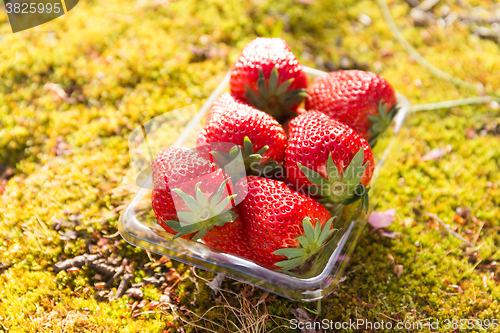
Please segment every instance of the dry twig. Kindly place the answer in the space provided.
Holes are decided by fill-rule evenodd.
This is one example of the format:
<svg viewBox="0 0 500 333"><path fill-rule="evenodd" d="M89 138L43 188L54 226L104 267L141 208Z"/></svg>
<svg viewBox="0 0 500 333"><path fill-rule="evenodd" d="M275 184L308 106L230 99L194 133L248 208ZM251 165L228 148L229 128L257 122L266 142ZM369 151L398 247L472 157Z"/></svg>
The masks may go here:
<svg viewBox="0 0 500 333"><path fill-rule="evenodd" d="M133 277L133 275L129 273L126 273L123 277L118 288L117 289L116 294L113 298L113 299L117 299L122 297L127 289L128 286Z"/></svg>
<svg viewBox="0 0 500 333"><path fill-rule="evenodd" d="M449 233L462 241L470 247L474 247L474 244L467 240L463 237L454 231L447 225L436 215L431 213L427 213L427 217L428 216L435 220Z"/></svg>

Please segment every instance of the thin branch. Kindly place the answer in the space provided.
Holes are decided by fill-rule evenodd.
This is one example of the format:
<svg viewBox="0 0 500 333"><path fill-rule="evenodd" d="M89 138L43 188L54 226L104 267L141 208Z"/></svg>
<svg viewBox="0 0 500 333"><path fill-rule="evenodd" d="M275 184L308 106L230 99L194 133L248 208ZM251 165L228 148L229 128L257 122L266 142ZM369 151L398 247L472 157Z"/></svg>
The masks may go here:
<svg viewBox="0 0 500 333"><path fill-rule="evenodd" d="M118 288L117 289L115 296L114 295L113 299L117 299L122 297L126 290L129 284L133 277L133 275L129 273L128 273L123 276L123 277Z"/></svg>
<svg viewBox="0 0 500 333"><path fill-rule="evenodd" d="M482 97L474 97L455 100L439 102L426 104L421 104L415 105L410 108L410 112L415 112L433 110L449 108L457 106L469 105L474 104L482 104L487 103L493 101L500 101L500 98L496 99L489 96Z"/></svg>
<svg viewBox="0 0 500 333"><path fill-rule="evenodd" d="M467 240L463 237L454 231L447 225L436 215L431 213L427 213L426 215L439 222L440 225L449 233L455 237L459 239L465 243L470 247L474 247L474 244Z"/></svg>
<svg viewBox="0 0 500 333"><path fill-rule="evenodd" d="M483 228L486 223L486 219L485 221L483 221L478 230L473 240L473 243L477 245L477 241Z"/></svg>
<svg viewBox="0 0 500 333"><path fill-rule="evenodd" d="M81 267L86 265L90 262L97 260L101 257L99 254L95 254L91 255L87 254L85 254L60 262L56 263L54 266L54 270L56 273L63 270L66 270L72 267Z"/></svg>
<svg viewBox="0 0 500 333"><path fill-rule="evenodd" d="M87 262L87 267L91 268L100 273L104 274L108 276L114 276L117 270L116 268L106 264L103 262L99 260L94 260L96 261Z"/></svg>
<svg viewBox="0 0 500 333"><path fill-rule="evenodd" d="M107 239L114 238L120 235L120 233L118 230L116 233L109 235L103 235L104 238L109 238Z"/></svg>
<svg viewBox="0 0 500 333"><path fill-rule="evenodd" d="M389 27L390 30L396 40L405 50L408 53L422 66L432 73L432 74L457 86L460 87L475 91L480 94L486 93L487 95L499 96L498 92L487 89L484 89L478 85L469 83L459 79L445 72L431 64L416 51L406 40L397 27L394 21L388 6L385 0L376 0L382 12L384 18Z"/></svg>
<svg viewBox="0 0 500 333"><path fill-rule="evenodd" d="M56 273L63 270L66 270L73 267L80 267L87 266L102 274L109 276L112 276L116 273L117 269L104 263L102 259L100 254L85 254L60 262L56 263L54 266L54 270Z"/></svg>
<svg viewBox="0 0 500 333"><path fill-rule="evenodd" d="M120 266L116 271L116 272L110 280L106 283L105 288L108 288L119 275L122 274L123 270L124 270L124 266Z"/></svg>

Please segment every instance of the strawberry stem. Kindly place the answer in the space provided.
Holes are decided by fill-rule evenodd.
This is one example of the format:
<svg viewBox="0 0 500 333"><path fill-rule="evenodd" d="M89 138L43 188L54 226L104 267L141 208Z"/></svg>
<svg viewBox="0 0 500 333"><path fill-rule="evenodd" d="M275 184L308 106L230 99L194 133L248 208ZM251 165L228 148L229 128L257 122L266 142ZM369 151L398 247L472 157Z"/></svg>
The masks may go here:
<svg viewBox="0 0 500 333"><path fill-rule="evenodd" d="M386 130L391 124L393 119L399 110L398 104L394 104L388 112L387 110L388 104L381 100L379 103L379 115L369 115L367 116L370 120L372 122L372 126L367 133L372 135L368 141L369 145L373 148L377 142L379 138Z"/></svg>
<svg viewBox="0 0 500 333"><path fill-rule="evenodd" d="M176 213L179 221L173 220L165 221L165 224L178 233L171 238L174 240L179 237L196 232L196 234L190 239L196 240L205 236L207 232L211 230L214 226L222 226L226 223L233 222L238 216L235 212L230 209L226 209L229 204L236 194L231 195L221 198L226 188L227 179L225 179L215 193L208 199L200 189L201 182L198 182L195 187L195 197L190 196L179 189L172 189L183 201L190 210Z"/></svg>
<svg viewBox="0 0 500 333"><path fill-rule="evenodd" d="M259 78L257 82L258 93L254 92L247 86L245 86L247 98L253 106L269 114L277 119L283 118L284 115L292 115L291 108L302 101L307 95L307 89L296 89L288 91L289 86L293 83L293 78L279 84L279 74L276 67L273 68L269 76L267 83L261 66L259 70Z"/></svg>
<svg viewBox="0 0 500 333"><path fill-rule="evenodd" d="M322 199L318 200L323 203L327 202L340 203L344 205L348 205L361 199L361 204L360 208L368 210L369 199L368 196L368 189L360 182L369 162L363 164L364 158L363 146L355 155L341 176L337 167L333 161L332 155L330 152L327 162L327 177L325 178L315 171L299 163L296 164L305 176L312 184L309 188L309 192L316 195Z"/></svg>
<svg viewBox="0 0 500 333"><path fill-rule="evenodd" d="M264 162L264 158L263 157L269 146L266 145L256 152L252 142L247 135L244 139L243 146L236 145L230 150L229 154L213 151L211 153L215 160L215 162L229 174L240 174L243 167L246 175L253 175L268 178L283 170L282 164L270 159ZM231 164L231 162L236 161L238 156L242 153L244 163L244 167L238 163ZM225 170L228 166L234 169L239 169L237 170Z"/></svg>
<svg viewBox="0 0 500 333"><path fill-rule="evenodd" d="M303 219L303 226L304 234L295 238L299 243L299 247L291 248L283 248L275 251L273 254L286 256L287 259L274 264L283 270L288 271L301 265L323 248L326 242L337 229L331 227L335 217L333 217L328 220L322 229L319 219L316 219L316 223L313 228L310 218L307 217Z"/></svg>

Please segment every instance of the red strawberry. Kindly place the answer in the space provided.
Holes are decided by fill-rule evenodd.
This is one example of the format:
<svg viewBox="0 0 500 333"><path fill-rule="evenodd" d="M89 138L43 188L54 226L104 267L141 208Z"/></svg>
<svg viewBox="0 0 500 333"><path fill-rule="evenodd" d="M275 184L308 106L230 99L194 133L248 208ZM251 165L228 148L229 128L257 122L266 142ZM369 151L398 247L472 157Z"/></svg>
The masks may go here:
<svg viewBox="0 0 500 333"><path fill-rule="evenodd" d="M283 162L285 154L286 144L286 135L281 125L273 118L269 115L242 102L229 93L225 93L218 98L214 103L210 111L205 125L202 131L198 134L197 141L198 146L216 143L232 143L243 148L243 156L245 159L246 168L248 172L263 172L264 165L267 168L265 172L277 171L272 168L279 168L278 164ZM229 153L229 150L221 147L220 153ZM211 145L213 150L219 150L213 145ZM234 146L225 146L230 149Z"/></svg>
<svg viewBox="0 0 500 333"><path fill-rule="evenodd" d="M221 226L236 219L237 215L229 209L233 196L233 188L228 176L220 167L210 162L209 150L204 147L193 150L185 148L176 148L172 147L163 150L155 157L152 166L152 175L154 186L152 197L152 206L156 217L161 226L168 232L174 234L175 238L181 236L188 238L197 239L202 237L215 226Z"/></svg>
<svg viewBox="0 0 500 333"><path fill-rule="evenodd" d="M214 247L224 252L235 255L255 261L255 252L251 249L249 240L243 220L237 207L232 210L239 215L232 223L227 223L220 227L216 226L203 238L204 243Z"/></svg>
<svg viewBox="0 0 500 333"><path fill-rule="evenodd" d="M319 251L334 231L331 227L333 219L330 219L330 213L317 201L290 189L282 182L275 180L252 176L248 176L247 180L248 186L248 194L238 207L243 216L251 246L255 253L255 261L264 266L275 269L279 267L285 270L289 270L302 264Z"/></svg>
<svg viewBox="0 0 500 333"><path fill-rule="evenodd" d="M361 198L363 207L367 208L368 200L366 187L372 177L374 166L373 155L367 142L348 126L337 121L317 111L309 111L293 119L290 124L288 147L286 153L285 167L288 179L299 192L303 191L305 186L311 193L317 195L327 202L337 202L348 204Z"/></svg>
<svg viewBox="0 0 500 333"><path fill-rule="evenodd" d="M290 114L294 114L303 98L306 97L307 78L300 64L285 41L279 38L258 38L246 45L232 69L230 83L231 93L242 100L268 113L279 120Z"/></svg>
<svg viewBox="0 0 500 333"><path fill-rule="evenodd" d="M306 109L319 111L339 121L348 125L369 142L372 148L381 134L391 123L392 119L397 112L395 91L384 78L374 73L355 70L345 70L347 71L331 72L324 76L317 78L308 90L308 97L306 101Z"/></svg>

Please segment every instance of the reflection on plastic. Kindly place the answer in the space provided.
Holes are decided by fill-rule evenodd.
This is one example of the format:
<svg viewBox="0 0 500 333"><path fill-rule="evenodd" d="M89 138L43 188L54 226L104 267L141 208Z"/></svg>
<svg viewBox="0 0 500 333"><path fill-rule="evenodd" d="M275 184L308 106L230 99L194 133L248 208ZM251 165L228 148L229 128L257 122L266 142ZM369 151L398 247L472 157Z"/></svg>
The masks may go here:
<svg viewBox="0 0 500 333"><path fill-rule="evenodd" d="M144 188L152 189L153 187L151 176L151 164L155 156L162 150L170 146L191 148L195 147L195 137L191 137L185 135L174 142L173 140L181 133L191 132L196 134L201 128L201 122L194 104L186 107L171 111L156 117L144 123L140 126L133 130L129 137L129 149L130 163L137 185Z"/></svg>
<svg viewBox="0 0 500 333"><path fill-rule="evenodd" d="M129 137L129 153L136 184L142 188L160 190L168 188L171 194L181 224L191 224L213 218L229 210L241 202L247 196L246 171L241 147L229 142L212 143L196 148L195 137L202 127L195 105L186 107L169 112L154 118L144 123L132 131ZM153 181L152 163L159 153L163 154L161 165L155 167L155 180ZM233 151L230 159L222 159L217 157ZM172 139L178 133L182 133L181 137L174 143ZM169 173L169 177L161 176L158 172ZM203 173L198 170L199 166L205 166Z"/></svg>

